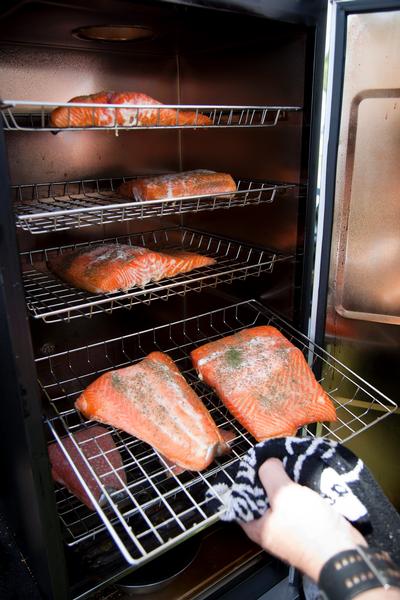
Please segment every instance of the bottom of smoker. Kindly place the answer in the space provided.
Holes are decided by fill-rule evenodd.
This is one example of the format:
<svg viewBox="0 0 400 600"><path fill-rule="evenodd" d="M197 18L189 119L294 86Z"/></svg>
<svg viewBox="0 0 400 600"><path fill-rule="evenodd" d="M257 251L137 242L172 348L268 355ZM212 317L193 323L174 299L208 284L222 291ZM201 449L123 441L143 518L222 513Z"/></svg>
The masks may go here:
<svg viewBox="0 0 400 600"><path fill-rule="evenodd" d="M167 587L176 578L187 570L190 565L195 559L200 549L202 542L201 536L196 535L183 542L157 558L119 580L116 585L122 592L128 595L147 594L153 593Z"/></svg>
<svg viewBox="0 0 400 600"><path fill-rule="evenodd" d="M231 600L246 598L250 600L258 598L285 578L288 571L287 567L261 550L258 546L252 543L237 525L219 523L195 537L201 538L198 552L187 568L165 585L158 589L152 588L134 589L131 593L118 587L118 579L126 577L128 571L122 571L118 574L110 568L110 579L115 578L114 583L95 592L96 586L94 579L91 591L81 592L74 585L73 594L74 599L88 597L94 600L124 600L141 593L152 600L214 600L218 599ZM83 575L76 570L72 573L79 580ZM104 568L102 574L104 584ZM90 583L86 580L86 586Z"/></svg>

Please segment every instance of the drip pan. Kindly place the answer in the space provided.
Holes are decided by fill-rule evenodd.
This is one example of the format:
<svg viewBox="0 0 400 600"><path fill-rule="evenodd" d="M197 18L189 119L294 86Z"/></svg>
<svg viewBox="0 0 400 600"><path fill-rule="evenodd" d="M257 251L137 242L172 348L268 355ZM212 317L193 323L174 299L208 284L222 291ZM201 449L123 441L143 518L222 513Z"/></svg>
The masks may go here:
<svg viewBox="0 0 400 600"><path fill-rule="evenodd" d="M199 536L195 536L182 543L178 546L167 552L143 567L136 570L120 580L115 586L127 595L142 595L152 593L165 587L188 568L196 557L199 551L201 543Z"/></svg>

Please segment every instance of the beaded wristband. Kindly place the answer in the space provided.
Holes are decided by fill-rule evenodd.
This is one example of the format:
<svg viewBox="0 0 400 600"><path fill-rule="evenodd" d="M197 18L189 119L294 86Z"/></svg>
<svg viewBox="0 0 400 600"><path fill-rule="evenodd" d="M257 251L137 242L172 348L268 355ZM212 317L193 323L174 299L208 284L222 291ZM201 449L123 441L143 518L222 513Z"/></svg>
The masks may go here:
<svg viewBox="0 0 400 600"><path fill-rule="evenodd" d="M357 546L353 549L340 552L327 561L321 571L318 584L323 596L329 600L348 600L367 590L382 587L386 589L393 587L400 588L400 571L393 562L388 553L374 548Z"/></svg>

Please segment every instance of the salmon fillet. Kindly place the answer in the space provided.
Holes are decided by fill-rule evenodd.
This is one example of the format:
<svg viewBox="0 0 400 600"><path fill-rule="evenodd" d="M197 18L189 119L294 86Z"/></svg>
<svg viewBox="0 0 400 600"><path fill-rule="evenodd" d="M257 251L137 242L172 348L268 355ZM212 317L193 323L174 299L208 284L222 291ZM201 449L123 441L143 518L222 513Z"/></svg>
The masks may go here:
<svg viewBox="0 0 400 600"><path fill-rule="evenodd" d="M153 352L140 362L128 367L105 373L88 386L77 400L75 406L85 417L109 424L121 429L153 446L169 461L184 469L193 470L203 470L211 463L215 456L227 451L228 447L209 413L197 395L188 384L170 357L162 352Z"/></svg>
<svg viewBox="0 0 400 600"><path fill-rule="evenodd" d="M215 264L215 259L195 253L182 251L160 252L152 251L143 247L120 244L101 244L78 249L61 254L48 260L48 268L61 279L80 289L95 293L109 293L121 290L127 290L135 286L142 287L152 281L157 281L209 265Z"/></svg>
<svg viewBox="0 0 400 600"><path fill-rule="evenodd" d="M61 438L62 443L77 469L95 498L99 503L102 493L102 487L107 487L108 492L122 490L126 483L126 474L123 468L122 460L109 431L101 426L93 426L73 433L73 437L91 466L91 468L101 481L101 488L70 437ZM63 485L89 508L95 510L93 503L69 463L58 443L54 442L47 447L52 470L52 476L54 480Z"/></svg>
<svg viewBox="0 0 400 600"><path fill-rule="evenodd" d="M200 378L214 389L222 401L238 421L259 441L272 437L279 437L294 434L298 428L306 424L318 421L336 421L336 413L333 403L316 380L301 351L289 342L276 328L269 326L260 326L241 331L235 334L201 346L191 353L191 358Z"/></svg>
<svg viewBox="0 0 400 600"><path fill-rule="evenodd" d="M115 117L113 109L100 108L96 109L92 107L87 108L83 107L58 107L50 114L50 126L62 128L71 127L93 127L110 126L114 125ZM106 104L110 102L111 92L102 91L94 94L74 97L69 102L73 103Z"/></svg>
<svg viewBox="0 0 400 600"><path fill-rule="evenodd" d="M72 107L58 107L50 114L50 125L58 128L74 127L131 126L160 126L189 125L212 125L211 119L205 115L191 111L177 111L173 109L146 109L123 108L119 109ZM91 95L74 97L68 102L75 103L123 104L144 105L163 107L162 103L143 93L102 91Z"/></svg>
<svg viewBox="0 0 400 600"><path fill-rule="evenodd" d="M166 253L162 252L157 253L157 259L160 265L161 276L155 277L151 280L157 281L166 277L173 277L179 274L186 273L198 268L212 265L216 263L215 259L194 253L181 250L177 250L175 251L170 251Z"/></svg>
<svg viewBox="0 0 400 600"><path fill-rule="evenodd" d="M129 198L133 197L138 201L155 200L167 198L176 198L184 196L194 196L206 194L214 194L224 192L231 193L236 192L237 187L235 182L229 174L199 169L175 174L171 174L152 177L138 178L124 183L118 188L117 193L124 197Z"/></svg>

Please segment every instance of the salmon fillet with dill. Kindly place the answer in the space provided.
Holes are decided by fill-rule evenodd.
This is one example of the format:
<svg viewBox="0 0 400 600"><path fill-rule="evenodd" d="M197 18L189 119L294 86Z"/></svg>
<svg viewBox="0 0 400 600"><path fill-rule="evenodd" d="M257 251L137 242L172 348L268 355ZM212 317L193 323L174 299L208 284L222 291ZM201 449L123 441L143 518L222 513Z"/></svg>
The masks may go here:
<svg viewBox="0 0 400 600"><path fill-rule="evenodd" d="M76 408L86 417L119 428L153 446L171 463L188 470L204 470L216 457L230 449L205 406L195 392L189 385L171 358L166 354L159 352L152 352L140 362L128 367L105 373L89 385L75 403Z"/></svg>
<svg viewBox="0 0 400 600"><path fill-rule="evenodd" d="M259 441L271 437L280 437L294 434L300 426L319 421L336 421L336 413L333 403L327 394L316 380L301 351L290 342L273 326L260 326L241 331L235 334L201 346L191 353L191 358L200 378L214 389L219 397L236 419Z"/></svg>

